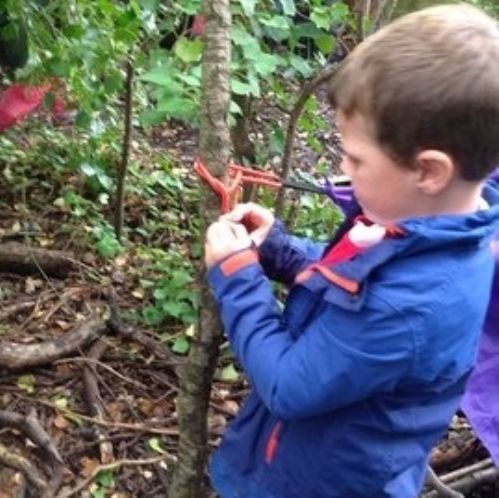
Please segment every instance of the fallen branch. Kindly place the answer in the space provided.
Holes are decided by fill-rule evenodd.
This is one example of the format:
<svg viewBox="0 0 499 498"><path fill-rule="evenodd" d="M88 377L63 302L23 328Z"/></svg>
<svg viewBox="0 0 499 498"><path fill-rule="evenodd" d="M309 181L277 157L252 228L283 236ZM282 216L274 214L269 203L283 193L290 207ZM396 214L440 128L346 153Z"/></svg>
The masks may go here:
<svg viewBox="0 0 499 498"><path fill-rule="evenodd" d="M69 332L60 337L34 344L21 344L4 341L0 342L0 366L8 370L18 370L48 364L55 360L75 352L84 347L90 342L101 335L106 331L107 327L100 317L93 315L85 321L78 324Z"/></svg>
<svg viewBox="0 0 499 498"><path fill-rule="evenodd" d="M16 429L23 434L48 454L53 461L63 463L60 454L47 433L40 424L33 413L26 416L10 411L0 410L0 426L7 426Z"/></svg>
<svg viewBox="0 0 499 498"><path fill-rule="evenodd" d="M165 460L174 462L176 458L166 453L165 455L158 457L146 459L132 460L125 459L116 461L111 463L97 466L88 477L80 482L77 486L70 490L60 493L56 498L69 498L76 495L85 489L95 478L100 472L106 471L115 470L124 466L144 466L153 465Z"/></svg>
<svg viewBox="0 0 499 498"><path fill-rule="evenodd" d="M23 275L32 274L38 274L42 272L48 276L63 278L67 276L70 272L76 270L78 266L72 254L67 252L34 248L29 247L25 245L13 242L4 244L0 244L0 271Z"/></svg>
<svg viewBox="0 0 499 498"><path fill-rule="evenodd" d="M94 417L101 420L104 418L104 410L99 391L97 376L94 370L96 365L89 365L84 367L83 372L83 380L85 388L84 393L89 414ZM103 464L111 463L114 459L113 450L113 446L111 442L105 440L106 435L98 427L94 427L94 435L95 439L99 440L100 457ZM107 348L107 343L100 339L91 347L87 359L98 362Z"/></svg>
<svg viewBox="0 0 499 498"><path fill-rule="evenodd" d="M14 428L23 434L47 454L51 464L52 470L52 476L48 486L47 484L40 498L52 498L62 482L63 464L62 459L58 451L50 437L40 424L33 410L27 417L14 412L0 410L0 425ZM36 487L36 484L25 474L26 479ZM28 466L26 470L32 473L32 468Z"/></svg>
<svg viewBox="0 0 499 498"><path fill-rule="evenodd" d="M43 478L39 474L37 470L27 459L8 450L4 445L0 444L0 463L4 464L4 465L19 471L23 474L27 481L39 491L43 491L47 484Z"/></svg>
<svg viewBox="0 0 499 498"><path fill-rule="evenodd" d="M9 317L13 315L28 309L35 307L36 303L35 301L24 301L26 302L21 302L6 306L0 311L0 321L6 320Z"/></svg>

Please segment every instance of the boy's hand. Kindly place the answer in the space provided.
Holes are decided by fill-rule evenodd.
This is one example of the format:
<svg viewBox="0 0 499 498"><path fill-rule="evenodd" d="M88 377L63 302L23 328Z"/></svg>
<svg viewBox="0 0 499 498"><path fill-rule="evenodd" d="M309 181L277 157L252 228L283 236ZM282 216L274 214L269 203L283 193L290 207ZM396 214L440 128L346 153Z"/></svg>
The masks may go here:
<svg viewBox="0 0 499 498"><path fill-rule="evenodd" d="M254 203L246 203L242 204L239 204L230 212L220 217L220 221L228 221L243 224L246 228L253 243L258 247L264 242L268 235L275 220L275 218L271 211Z"/></svg>
<svg viewBox="0 0 499 498"><path fill-rule="evenodd" d="M208 269L228 256L234 253L242 250L251 247L252 242L245 227L242 224L230 222L225 220L220 220L210 225L206 233L205 250L205 264Z"/></svg>

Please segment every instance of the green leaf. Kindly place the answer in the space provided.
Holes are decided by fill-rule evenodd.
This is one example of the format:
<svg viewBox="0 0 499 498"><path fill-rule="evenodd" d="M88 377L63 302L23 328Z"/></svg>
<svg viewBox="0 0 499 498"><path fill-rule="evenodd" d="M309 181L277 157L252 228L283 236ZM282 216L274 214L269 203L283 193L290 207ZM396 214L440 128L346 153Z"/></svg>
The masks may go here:
<svg viewBox="0 0 499 498"><path fill-rule="evenodd" d="M257 0L239 0L240 3L242 7L244 13L247 17L251 17L254 15L256 3L257 3Z"/></svg>
<svg viewBox="0 0 499 498"><path fill-rule="evenodd" d="M165 454L165 450L162 448L162 444L159 438L155 437L150 437L152 438L149 438L147 443L150 449L151 449L155 452L162 455Z"/></svg>
<svg viewBox="0 0 499 498"><path fill-rule="evenodd" d="M154 326L160 324L164 318L164 315L161 310L154 306L147 306L142 312L144 319L148 325Z"/></svg>
<svg viewBox="0 0 499 498"><path fill-rule="evenodd" d="M285 142L285 136L284 129L278 126L274 126L270 134L270 152L273 154L282 154L284 150Z"/></svg>
<svg viewBox="0 0 499 498"><path fill-rule="evenodd" d="M280 65L283 61L282 57L275 55L261 53L258 58L254 63L254 70L262 76L267 76L273 73L279 64Z"/></svg>
<svg viewBox="0 0 499 498"><path fill-rule="evenodd" d="M230 84L231 82L231 90L234 94L239 95L251 95L252 93L252 88L249 84L239 80L232 78Z"/></svg>
<svg viewBox="0 0 499 498"><path fill-rule="evenodd" d="M183 88L181 84L173 79L173 76L175 76L175 69L168 65L155 68L141 76L140 79L144 81L152 83L165 88L168 94L182 94Z"/></svg>
<svg viewBox="0 0 499 498"><path fill-rule="evenodd" d="M189 350L190 345L189 342L185 336L181 336L177 338L176 338L173 343L171 347L171 350L175 353L183 355L186 354Z"/></svg>
<svg viewBox="0 0 499 498"><path fill-rule="evenodd" d="M99 483L101 486L106 487L111 487L114 483L113 473L112 470L101 470L97 475L95 479L95 481Z"/></svg>
<svg viewBox="0 0 499 498"><path fill-rule="evenodd" d="M177 57L185 63L191 63L200 60L203 48L203 44L202 40L198 38L190 41L187 37L180 37L175 44L174 48L174 52Z"/></svg>
<svg viewBox="0 0 499 498"><path fill-rule="evenodd" d="M172 301L163 302L161 306L162 311L168 316L180 319L183 318L183 315L188 314L192 312L192 307L186 302L182 301L178 302Z"/></svg>
<svg viewBox="0 0 499 498"><path fill-rule="evenodd" d="M288 16L294 16L296 13L296 8L294 0L280 0L280 1L284 14Z"/></svg>
<svg viewBox="0 0 499 498"><path fill-rule="evenodd" d="M68 400L66 397L62 396L59 396L54 399L54 405L58 408L62 410L64 410L68 408Z"/></svg>
<svg viewBox="0 0 499 498"><path fill-rule="evenodd" d="M298 56L292 55L290 58L290 63L293 68L304 77L309 77L313 73L313 69L307 60L303 59L303 58Z"/></svg>
<svg viewBox="0 0 499 498"><path fill-rule="evenodd" d="M314 37L314 41L319 49L323 54L328 55L333 52L334 48L335 48L336 42L335 38L331 35L324 34L324 35Z"/></svg>
<svg viewBox="0 0 499 498"><path fill-rule="evenodd" d="M289 30L290 26L290 22L288 18L284 16L277 16L267 16L260 18L260 22L267 27L282 30Z"/></svg>
<svg viewBox="0 0 499 498"><path fill-rule="evenodd" d="M157 110L162 112L170 117L175 117L181 119L189 119L195 116L197 111L197 106L191 99L174 96L169 98L164 99L159 102Z"/></svg>
<svg viewBox="0 0 499 498"><path fill-rule="evenodd" d="M35 376L31 374L26 374L18 377L17 382L17 386L22 390L28 393L33 393L35 389L34 387L35 385Z"/></svg>
<svg viewBox="0 0 499 498"><path fill-rule="evenodd" d="M349 8L347 4L343 2L336 2L330 6L331 24L345 24L349 21L350 13Z"/></svg>
<svg viewBox="0 0 499 498"><path fill-rule="evenodd" d="M331 26L331 17L326 7L316 7L310 15L310 19L314 22L316 26L325 30L329 30Z"/></svg>
<svg viewBox="0 0 499 498"><path fill-rule="evenodd" d="M240 375L235 368L233 363L230 363L230 364L223 368L220 373L220 379L223 380L233 382L239 380Z"/></svg>

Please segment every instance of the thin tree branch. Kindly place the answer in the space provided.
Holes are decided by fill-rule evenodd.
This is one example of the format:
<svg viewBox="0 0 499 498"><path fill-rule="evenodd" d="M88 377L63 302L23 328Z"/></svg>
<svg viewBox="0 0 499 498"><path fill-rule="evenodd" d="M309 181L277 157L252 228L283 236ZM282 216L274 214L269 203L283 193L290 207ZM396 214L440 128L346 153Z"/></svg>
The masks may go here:
<svg viewBox="0 0 499 498"><path fill-rule="evenodd" d="M323 67L314 77L314 78L304 85L293 108L289 114L285 147L281 163L281 170L280 175L283 180L287 180L291 169L291 158L293 150L295 136L298 120L304 108L307 101L317 88L333 76L337 69L337 64ZM278 217L282 215L284 199L284 189L281 188L278 194L275 206L275 212Z"/></svg>

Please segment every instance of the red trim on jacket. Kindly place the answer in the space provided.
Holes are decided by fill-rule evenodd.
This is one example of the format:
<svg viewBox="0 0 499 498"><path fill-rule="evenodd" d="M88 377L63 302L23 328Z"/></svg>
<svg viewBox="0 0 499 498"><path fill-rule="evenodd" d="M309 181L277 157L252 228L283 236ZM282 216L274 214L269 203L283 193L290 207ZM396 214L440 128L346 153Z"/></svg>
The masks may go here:
<svg viewBox="0 0 499 498"><path fill-rule="evenodd" d="M254 263L258 263L258 257L257 252L253 249L248 248L242 251L236 253L230 256L226 259L220 264L220 268L224 276L228 277L236 272L241 269Z"/></svg>
<svg viewBox="0 0 499 498"><path fill-rule="evenodd" d="M266 446L265 453L265 460L267 464L271 464L275 455L278 443L279 437L282 427L282 422L278 421L273 428L270 435Z"/></svg>

